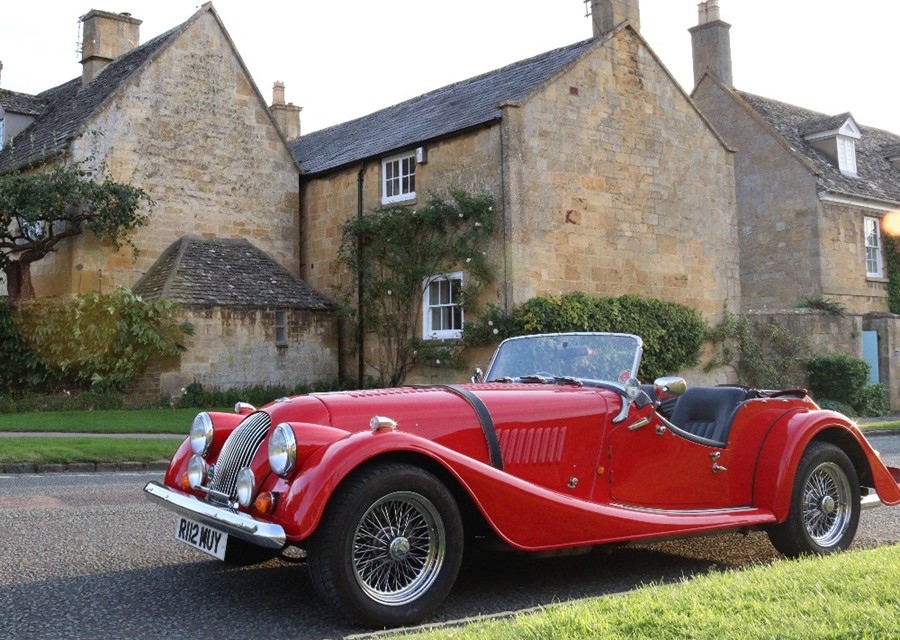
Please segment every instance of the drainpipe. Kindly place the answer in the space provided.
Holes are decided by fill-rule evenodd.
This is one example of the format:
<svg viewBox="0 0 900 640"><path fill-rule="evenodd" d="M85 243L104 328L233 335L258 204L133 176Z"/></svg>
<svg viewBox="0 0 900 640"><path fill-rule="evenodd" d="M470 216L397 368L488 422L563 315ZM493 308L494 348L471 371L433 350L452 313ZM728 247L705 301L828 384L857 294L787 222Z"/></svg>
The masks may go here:
<svg viewBox="0 0 900 640"><path fill-rule="evenodd" d="M365 345L365 328L363 294L364 284L364 274L362 260L362 240L358 238L357 245L358 266L357 277L357 306L358 328L357 337L358 359L358 383L360 387L364 387L365 363L364 349ZM363 197L365 162L363 161L360 166L357 181L357 216L360 220L363 215Z"/></svg>

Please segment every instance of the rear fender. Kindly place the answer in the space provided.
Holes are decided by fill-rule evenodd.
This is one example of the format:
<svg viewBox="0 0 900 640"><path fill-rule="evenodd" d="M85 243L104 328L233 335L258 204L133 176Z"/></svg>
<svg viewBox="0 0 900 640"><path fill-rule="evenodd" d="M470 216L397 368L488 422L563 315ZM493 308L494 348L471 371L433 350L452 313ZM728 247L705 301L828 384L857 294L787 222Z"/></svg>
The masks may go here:
<svg viewBox="0 0 900 640"><path fill-rule="evenodd" d="M830 442L843 450L853 462L862 485L874 487L883 503L889 505L900 504L900 488L888 468L884 465L856 425L840 414L828 411L809 411L803 409L786 414L773 424L760 449L755 472L753 498L754 506L772 511L778 521L784 521L788 515L796 472L801 457L812 440Z"/></svg>

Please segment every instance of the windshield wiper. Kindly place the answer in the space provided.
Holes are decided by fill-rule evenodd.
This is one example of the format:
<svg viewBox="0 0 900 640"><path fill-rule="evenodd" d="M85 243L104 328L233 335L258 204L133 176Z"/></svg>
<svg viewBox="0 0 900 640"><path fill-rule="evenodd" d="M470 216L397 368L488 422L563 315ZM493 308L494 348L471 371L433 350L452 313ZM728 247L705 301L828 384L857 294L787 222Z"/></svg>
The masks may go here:
<svg viewBox="0 0 900 640"><path fill-rule="evenodd" d="M583 383L580 379L570 376L562 376L550 374L531 374L519 377L519 381L526 383L534 382L544 384L563 384L581 387Z"/></svg>

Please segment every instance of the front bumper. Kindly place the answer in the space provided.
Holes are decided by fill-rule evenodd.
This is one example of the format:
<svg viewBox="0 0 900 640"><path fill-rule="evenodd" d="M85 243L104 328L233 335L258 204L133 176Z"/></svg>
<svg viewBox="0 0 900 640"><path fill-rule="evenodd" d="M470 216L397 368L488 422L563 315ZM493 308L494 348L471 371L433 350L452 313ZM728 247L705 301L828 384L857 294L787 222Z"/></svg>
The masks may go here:
<svg viewBox="0 0 900 640"><path fill-rule="evenodd" d="M257 520L246 514L230 508L216 506L200 500L194 496L175 491L155 481L151 481L144 487L145 495L166 508L220 531L265 548L280 549L284 547L286 538L283 528L277 524Z"/></svg>

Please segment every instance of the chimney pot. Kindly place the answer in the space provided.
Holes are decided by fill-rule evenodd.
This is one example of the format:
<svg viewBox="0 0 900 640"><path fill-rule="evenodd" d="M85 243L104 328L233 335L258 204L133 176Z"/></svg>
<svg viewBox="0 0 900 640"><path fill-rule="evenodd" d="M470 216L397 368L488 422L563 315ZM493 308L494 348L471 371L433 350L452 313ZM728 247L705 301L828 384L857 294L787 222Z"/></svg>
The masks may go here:
<svg viewBox="0 0 900 640"><path fill-rule="evenodd" d="M273 105L285 105L285 84L281 81L275 81L273 88L273 100L272 98Z"/></svg>
<svg viewBox="0 0 900 640"><path fill-rule="evenodd" d="M292 140L300 137L301 133L300 122L300 114L302 108L294 105L293 103L285 104L285 84L281 81L276 81L273 86L273 100L269 110L285 139Z"/></svg>

